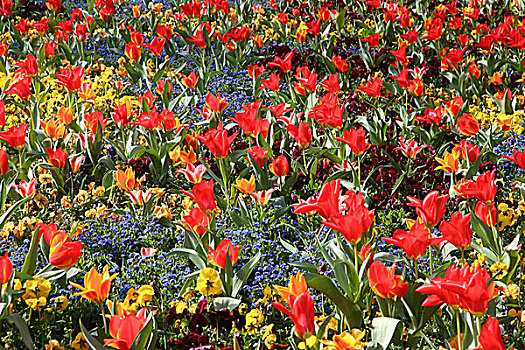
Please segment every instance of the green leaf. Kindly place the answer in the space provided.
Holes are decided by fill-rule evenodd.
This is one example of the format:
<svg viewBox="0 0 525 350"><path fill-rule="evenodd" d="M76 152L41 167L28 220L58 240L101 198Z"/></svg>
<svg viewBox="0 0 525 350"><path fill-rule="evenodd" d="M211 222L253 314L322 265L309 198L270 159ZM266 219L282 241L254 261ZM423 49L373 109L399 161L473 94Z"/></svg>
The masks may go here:
<svg viewBox="0 0 525 350"><path fill-rule="evenodd" d="M154 346L154 344L149 344L151 342L155 342L154 336L150 341L150 338L155 328L155 321L154 317L152 313L150 313L143 327L138 334L135 339L130 349L131 350L143 350L147 348L145 347L151 348L152 345Z"/></svg>
<svg viewBox="0 0 525 350"><path fill-rule="evenodd" d="M230 312L232 311L239 306L242 301L242 300L234 298L228 297L216 297L218 298L214 298L213 303L214 308L217 312L218 311L225 308L229 310Z"/></svg>
<svg viewBox="0 0 525 350"><path fill-rule="evenodd" d="M10 321L14 323L20 332L22 337L22 339L27 348L31 350L35 349L33 341L28 328L25 322L22 317L18 314L17 313L13 313L6 316L5 318Z"/></svg>
<svg viewBox="0 0 525 350"><path fill-rule="evenodd" d="M358 305L343 295L331 279L326 276L318 275L307 273L305 276L308 286L322 293L328 297L344 315L350 328L361 328L363 317L362 312Z"/></svg>
<svg viewBox="0 0 525 350"><path fill-rule="evenodd" d="M186 248L174 248L170 253L170 255L181 255L186 257L192 261L196 266L196 267L201 270L205 268L206 268L206 260L203 259L195 250Z"/></svg>
<svg viewBox="0 0 525 350"><path fill-rule="evenodd" d="M32 241L31 239L30 247L25 259L21 272L29 275L33 275L36 269L37 255L38 254L39 236L38 229L33 234Z"/></svg>
<svg viewBox="0 0 525 350"><path fill-rule="evenodd" d="M234 284L232 292L232 296L235 297L240 290L244 285L248 279L253 270L259 261L261 257L261 252L259 251L256 255L245 264L234 277Z"/></svg>
<svg viewBox="0 0 525 350"><path fill-rule="evenodd" d="M79 320L79 323L81 331L90 347L95 350L107 349L109 348L104 347L102 343L93 336L83 325L81 320Z"/></svg>
<svg viewBox="0 0 525 350"><path fill-rule="evenodd" d="M372 346L375 344L379 344L384 349L388 349L400 321L400 320L392 318L386 317L377 317L372 320L372 330L371 334L372 338Z"/></svg>

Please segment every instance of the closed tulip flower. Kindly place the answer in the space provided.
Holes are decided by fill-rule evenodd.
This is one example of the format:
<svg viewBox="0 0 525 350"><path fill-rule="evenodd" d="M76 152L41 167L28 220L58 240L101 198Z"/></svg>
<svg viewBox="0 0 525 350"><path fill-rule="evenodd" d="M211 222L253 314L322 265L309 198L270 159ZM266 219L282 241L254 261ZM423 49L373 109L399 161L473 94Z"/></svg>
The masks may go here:
<svg viewBox="0 0 525 350"><path fill-rule="evenodd" d="M13 268L13 265L8 256L8 255L7 251L3 256L0 256L0 286L3 284L8 282L11 276Z"/></svg>
<svg viewBox="0 0 525 350"><path fill-rule="evenodd" d="M0 175L4 175L8 172L9 168L9 159L6 152L1 148L0 149Z"/></svg>
<svg viewBox="0 0 525 350"><path fill-rule="evenodd" d="M202 211L207 214L211 214L215 210L216 206L214 195L214 184L213 179L209 181L204 181L194 184L193 188L191 193L187 191L181 191L182 193L187 195L194 200Z"/></svg>
<svg viewBox="0 0 525 350"><path fill-rule="evenodd" d="M356 156L362 155L370 146L366 141L365 137L366 133L363 127L357 129L353 129L343 131L343 137L336 137L335 139L348 145Z"/></svg>
<svg viewBox="0 0 525 350"><path fill-rule="evenodd" d="M287 175L289 171L289 166L287 158L283 155L280 155L280 156L274 159L273 158L269 168L272 173L277 176L281 177Z"/></svg>

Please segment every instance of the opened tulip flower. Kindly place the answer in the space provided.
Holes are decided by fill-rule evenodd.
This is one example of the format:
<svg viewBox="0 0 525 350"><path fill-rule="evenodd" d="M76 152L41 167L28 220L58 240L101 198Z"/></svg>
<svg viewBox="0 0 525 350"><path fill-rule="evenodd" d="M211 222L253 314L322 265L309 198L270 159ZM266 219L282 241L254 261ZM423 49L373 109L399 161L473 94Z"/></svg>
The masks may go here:
<svg viewBox="0 0 525 350"><path fill-rule="evenodd" d="M252 174L249 180L245 179L237 179L236 183L232 186L236 188L240 191L245 194L250 194L254 192L256 187L254 174L253 176Z"/></svg>
<svg viewBox="0 0 525 350"><path fill-rule="evenodd" d="M135 187L136 182L135 178L135 174L132 168L128 167L124 172L120 169L116 170L118 171L113 176L117 183L117 186L122 190L128 192L134 189Z"/></svg>
<svg viewBox="0 0 525 350"><path fill-rule="evenodd" d="M35 193L36 189L36 186L37 178L32 178L29 183L23 180L21 180L19 185L13 185L13 188L24 198L31 196Z"/></svg>
<svg viewBox="0 0 525 350"><path fill-rule="evenodd" d="M440 243L443 240L439 238L429 238L428 228L423 223L415 222L408 232L400 229L394 231L392 238L383 238L384 241L395 245L403 249L408 258L412 260L416 260L423 256L428 246Z"/></svg>
<svg viewBox="0 0 525 350"><path fill-rule="evenodd" d="M372 289L379 297L384 299L389 298L393 298L394 296L403 297L405 296L408 290L408 283L403 283L403 277L395 274L395 264L392 265L389 270L381 261L374 261L367 272L370 286Z"/></svg>
<svg viewBox="0 0 525 350"><path fill-rule="evenodd" d="M208 215L203 212L199 207L195 207L190 211L189 215L183 215L181 221L180 219L179 224L183 225L187 229L194 232L199 235L203 235L206 231L209 225L209 219Z"/></svg>
<svg viewBox="0 0 525 350"><path fill-rule="evenodd" d="M208 257L208 261L212 264L218 267L225 268L226 264L227 257L229 257L232 266L234 266L238 259L239 252L242 248L242 246L234 246L230 240L225 239L218 243L216 250L209 246L207 246L209 250Z"/></svg>
<svg viewBox="0 0 525 350"><path fill-rule="evenodd" d="M82 290L74 295L76 296L81 296L94 302L97 304L99 304L103 302L107 299L111 285L111 283L117 276L117 274L110 275L109 271L109 267L107 264L103 269L102 273L98 273L97 271L93 266L91 269L84 277L84 286L72 282L68 282L75 288Z"/></svg>
<svg viewBox="0 0 525 350"><path fill-rule="evenodd" d="M341 184L340 180L337 180L326 183L322 188L317 198L311 197L306 201L291 205L295 208L294 213L298 214L303 213L316 212L327 221L332 217L340 214L339 206L339 202L341 194Z"/></svg>
<svg viewBox="0 0 525 350"><path fill-rule="evenodd" d="M231 150L231 146L233 141L237 135L237 132L228 137L228 131L224 130L222 121L216 129L210 129L203 135L196 137L206 145L214 156L218 158L223 158L227 156Z"/></svg>
<svg viewBox="0 0 525 350"><path fill-rule="evenodd" d="M416 212L419 218L430 228L434 227L439 224L444 215L446 211L446 204L449 198L449 195L441 196L438 191L432 191L422 200L412 197L408 196L409 203L408 205L416 208Z"/></svg>
<svg viewBox="0 0 525 350"><path fill-rule="evenodd" d="M104 344L120 350L127 350L131 349L133 343L139 333L142 329L147 320L147 309L144 308L138 311L136 315L128 311L124 310L122 315L116 315L111 317L109 327L110 334L113 338L104 340Z"/></svg>
<svg viewBox="0 0 525 350"><path fill-rule="evenodd" d="M525 152L522 152L517 150L513 150L513 152L512 156L504 155L502 157L516 163L519 167L525 170Z"/></svg>
<svg viewBox="0 0 525 350"><path fill-rule="evenodd" d="M3 140L13 147L19 151L23 149L25 145L25 138L28 127L28 124L23 124L18 127L13 126L6 131L0 132L0 139Z"/></svg>
<svg viewBox="0 0 525 350"><path fill-rule="evenodd" d="M65 168L67 165L67 153L61 148L56 149L58 150L53 150L53 149L49 147L45 150L48 156L48 162L53 166L60 169Z"/></svg>
<svg viewBox="0 0 525 350"><path fill-rule="evenodd" d="M313 300L308 291L301 294L296 297L291 304L289 302L290 310L286 308L281 304L276 302L272 303L273 307L289 316L295 327L295 334L302 339L306 339L313 335L315 331L315 313Z"/></svg>
<svg viewBox="0 0 525 350"><path fill-rule="evenodd" d="M209 181L204 181L194 184L193 188L191 193L184 190L180 192L187 195L194 200L202 211L207 214L211 214L216 208L216 204L214 196L214 184L213 179Z"/></svg>
<svg viewBox="0 0 525 350"><path fill-rule="evenodd" d="M365 137L366 133L363 127L356 129L345 130L343 133L343 137L336 137L335 139L348 145L356 156L362 155L370 146L366 141Z"/></svg>
<svg viewBox="0 0 525 350"><path fill-rule="evenodd" d="M180 174L183 174L187 180L195 184L202 181L203 177L207 170L206 166L203 164L201 164L196 167L192 164L188 162L185 169L178 169L176 172Z"/></svg>
<svg viewBox="0 0 525 350"><path fill-rule="evenodd" d="M472 230L470 226L471 213L464 216L459 212L455 212L451 217L450 222L443 220L440 225L440 230L445 240L452 244L462 252L470 246L472 238Z"/></svg>

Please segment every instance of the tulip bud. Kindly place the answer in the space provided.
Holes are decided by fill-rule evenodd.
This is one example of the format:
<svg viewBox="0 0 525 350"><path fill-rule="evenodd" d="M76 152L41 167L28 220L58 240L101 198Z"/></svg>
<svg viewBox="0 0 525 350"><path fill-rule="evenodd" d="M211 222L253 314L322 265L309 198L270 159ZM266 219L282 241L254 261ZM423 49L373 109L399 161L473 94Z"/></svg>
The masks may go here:
<svg viewBox="0 0 525 350"><path fill-rule="evenodd" d="M9 169L9 159L6 152L1 148L0 149L0 175L5 175Z"/></svg>
<svg viewBox="0 0 525 350"><path fill-rule="evenodd" d="M272 158L272 162L270 166L270 171L277 176L281 177L287 175L289 171L289 165L287 160L285 156L283 155L282 155L273 160Z"/></svg>

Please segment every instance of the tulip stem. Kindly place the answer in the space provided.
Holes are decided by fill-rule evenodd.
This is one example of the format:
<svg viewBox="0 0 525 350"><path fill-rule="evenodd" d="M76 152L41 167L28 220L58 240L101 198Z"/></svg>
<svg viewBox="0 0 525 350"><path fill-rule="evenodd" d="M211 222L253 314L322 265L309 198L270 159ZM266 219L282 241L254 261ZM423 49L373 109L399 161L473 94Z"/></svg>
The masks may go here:
<svg viewBox="0 0 525 350"><path fill-rule="evenodd" d="M414 262L414 271L416 282L418 279L418 266L417 259L415 259Z"/></svg>
<svg viewBox="0 0 525 350"><path fill-rule="evenodd" d="M461 251L461 265L464 266L465 264L465 252L463 248Z"/></svg>
<svg viewBox="0 0 525 350"><path fill-rule="evenodd" d="M109 335L109 331L107 325L106 316L105 318L104 304L102 301L99 305L100 307L101 313L103 320L104 329L105 333Z"/></svg>
<svg viewBox="0 0 525 350"><path fill-rule="evenodd" d="M478 332L479 318L477 318L478 324L475 323L475 319L473 314L470 314L471 319L472 323L473 332L474 340L474 345L477 346L479 345Z"/></svg>
<svg viewBox="0 0 525 350"><path fill-rule="evenodd" d="M357 243L353 245L354 247L354 257L355 269L357 273L358 274L359 274L358 265L358 258Z"/></svg>
<svg viewBox="0 0 525 350"><path fill-rule="evenodd" d="M461 329L460 318L459 309L456 308L455 310L456 314L456 323L457 329L458 345L459 349L457 350L463 350L463 343L461 337Z"/></svg>

